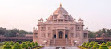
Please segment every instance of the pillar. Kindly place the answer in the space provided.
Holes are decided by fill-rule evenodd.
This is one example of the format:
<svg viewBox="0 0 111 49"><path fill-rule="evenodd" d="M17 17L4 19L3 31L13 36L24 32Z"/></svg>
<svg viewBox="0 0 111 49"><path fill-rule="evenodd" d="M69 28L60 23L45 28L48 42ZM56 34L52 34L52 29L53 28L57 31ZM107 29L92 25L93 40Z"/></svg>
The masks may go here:
<svg viewBox="0 0 111 49"><path fill-rule="evenodd" d="M58 39L58 32L56 28L56 39Z"/></svg>
<svg viewBox="0 0 111 49"><path fill-rule="evenodd" d="M63 37L65 40L65 29L63 32Z"/></svg>

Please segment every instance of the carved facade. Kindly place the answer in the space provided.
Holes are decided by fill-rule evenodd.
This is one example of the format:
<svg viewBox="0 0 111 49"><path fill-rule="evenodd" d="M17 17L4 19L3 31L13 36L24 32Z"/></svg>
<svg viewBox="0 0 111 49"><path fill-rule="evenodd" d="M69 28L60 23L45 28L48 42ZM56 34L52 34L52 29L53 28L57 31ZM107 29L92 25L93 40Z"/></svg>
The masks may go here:
<svg viewBox="0 0 111 49"><path fill-rule="evenodd" d="M75 20L76 19L72 19L74 18L70 15L68 13L62 6L61 4L60 7L51 15L49 17L47 20L47 21L44 22L42 18L39 20L38 21L38 26L37 24L38 28L39 29L35 29L34 27L33 36L33 40L34 42L38 42L40 45L51 46L73 46L80 45L84 42L87 42L88 40L88 31L87 30L83 30L83 25L84 27L83 20L81 19L79 19L77 23Z"/></svg>

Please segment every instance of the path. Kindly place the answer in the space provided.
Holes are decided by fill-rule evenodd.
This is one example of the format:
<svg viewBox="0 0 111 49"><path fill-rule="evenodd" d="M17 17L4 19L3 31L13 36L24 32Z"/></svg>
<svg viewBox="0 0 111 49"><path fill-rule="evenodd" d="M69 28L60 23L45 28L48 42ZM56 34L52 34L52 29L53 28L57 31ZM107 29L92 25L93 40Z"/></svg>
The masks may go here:
<svg viewBox="0 0 111 49"><path fill-rule="evenodd" d="M44 48L40 48L43 49L56 49L56 47L42 47ZM80 49L77 47L65 47L65 49Z"/></svg>
<svg viewBox="0 0 111 49"><path fill-rule="evenodd" d="M66 49L80 49L77 47L66 47Z"/></svg>

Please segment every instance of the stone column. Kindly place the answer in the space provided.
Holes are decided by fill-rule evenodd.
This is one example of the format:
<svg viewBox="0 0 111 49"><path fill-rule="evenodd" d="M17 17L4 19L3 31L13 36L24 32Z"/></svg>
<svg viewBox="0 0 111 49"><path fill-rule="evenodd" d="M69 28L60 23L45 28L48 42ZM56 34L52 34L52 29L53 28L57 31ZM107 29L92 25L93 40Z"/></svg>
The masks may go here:
<svg viewBox="0 0 111 49"><path fill-rule="evenodd" d="M58 32L56 28L56 39L58 39Z"/></svg>
<svg viewBox="0 0 111 49"><path fill-rule="evenodd" d="M51 33L52 31L51 36L50 38L53 39L53 34L54 34L52 30Z"/></svg>
<svg viewBox="0 0 111 49"><path fill-rule="evenodd" d="M63 32L63 37L65 40L65 29Z"/></svg>

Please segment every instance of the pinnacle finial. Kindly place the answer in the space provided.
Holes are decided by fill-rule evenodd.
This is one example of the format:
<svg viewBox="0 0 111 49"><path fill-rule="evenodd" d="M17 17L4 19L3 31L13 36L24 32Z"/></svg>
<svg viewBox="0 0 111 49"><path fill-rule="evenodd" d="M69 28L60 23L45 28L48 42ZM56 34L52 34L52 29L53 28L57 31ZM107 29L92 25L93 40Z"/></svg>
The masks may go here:
<svg viewBox="0 0 111 49"><path fill-rule="evenodd" d="M62 4L60 2L60 7L62 7Z"/></svg>

